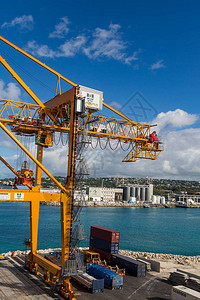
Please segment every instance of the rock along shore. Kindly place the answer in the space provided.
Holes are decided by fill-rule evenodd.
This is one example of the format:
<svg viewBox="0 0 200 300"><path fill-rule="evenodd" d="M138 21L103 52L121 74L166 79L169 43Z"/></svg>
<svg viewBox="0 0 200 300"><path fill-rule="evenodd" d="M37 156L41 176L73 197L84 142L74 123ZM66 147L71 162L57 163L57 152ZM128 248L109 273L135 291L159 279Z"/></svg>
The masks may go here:
<svg viewBox="0 0 200 300"><path fill-rule="evenodd" d="M163 208L167 206L168 207L175 207L175 204L166 205L160 204L151 204L151 203L147 205L146 203L136 203L138 204L132 203L117 202L113 203L97 202L90 201L89 203L89 201L84 203L75 202L74 205L75 206L88 207L163 207ZM60 202L47 202L44 201L40 203L43 205L50 206L60 206Z"/></svg>
<svg viewBox="0 0 200 300"><path fill-rule="evenodd" d="M170 254L158 253L142 252L126 250L119 250L119 254L120 254L134 258L136 258L140 256L144 257L148 259L159 260L165 260L163 261L169 260L178 263L183 264L196 263L200 263L200 256L190 256L178 255ZM38 250L39 255L40 254L45 254L51 252L61 251L61 248L50 248L48 249ZM24 255L30 252L31 251L26 251L16 250L15 252L14 250L14 255ZM12 255L12 251L10 251L6 253L2 253L0 254L6 256L4 257L10 256ZM86 247L81 247L79 249L81 250L90 249Z"/></svg>

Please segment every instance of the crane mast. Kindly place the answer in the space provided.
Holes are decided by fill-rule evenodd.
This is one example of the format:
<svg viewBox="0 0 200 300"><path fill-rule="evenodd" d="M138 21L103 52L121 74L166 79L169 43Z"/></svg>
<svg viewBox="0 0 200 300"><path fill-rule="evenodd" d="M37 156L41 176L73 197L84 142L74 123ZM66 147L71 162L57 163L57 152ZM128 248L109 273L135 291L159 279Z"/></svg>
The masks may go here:
<svg viewBox="0 0 200 300"><path fill-rule="evenodd" d="M26 263L26 267L35 274L38 274L38 265L44 269L44 278L46 282L50 282L56 285L64 295L70 299L74 299L74 294L71 288L70 277L77 268L72 247L73 212L74 184L76 170L77 148L77 138L86 134L89 139L95 138L99 140L116 141L119 143L126 143L130 146L128 154L123 158L122 162L133 162L139 159L148 159L155 160L163 149L163 145L159 141L155 135L155 131L152 132L154 125L135 122L110 106L103 101L103 93L99 91L76 84L27 53L4 38L0 36L0 40L16 50L52 73L57 77L55 96L45 103L41 101L11 67L1 55L0 62L31 97L36 104L27 103L19 101L0 99L0 127L22 150L36 165L36 176L34 184L27 184L28 190L7 190L9 197L9 201L28 201L30 204L30 240L28 243L31 249L29 257ZM37 247L39 208L41 201L60 201L61 227L62 268L59 267L45 259L37 253ZM69 134L68 153L68 160L66 182L64 186L43 166L43 152L45 148L52 146L53 136L56 132ZM60 190L60 193L54 194L44 193L40 191L41 185L41 177L42 171L55 183ZM34 135L37 148L37 157L34 157L30 152L16 137L17 134L24 135ZM119 118L113 118L102 116L96 113L101 110L103 106L117 114ZM72 85L71 89L61 94L61 79ZM17 172L1 156L0 159L14 174L20 177L21 175ZM11 131L6 127L10 125ZM0 201L4 201L1 197L0 193Z"/></svg>

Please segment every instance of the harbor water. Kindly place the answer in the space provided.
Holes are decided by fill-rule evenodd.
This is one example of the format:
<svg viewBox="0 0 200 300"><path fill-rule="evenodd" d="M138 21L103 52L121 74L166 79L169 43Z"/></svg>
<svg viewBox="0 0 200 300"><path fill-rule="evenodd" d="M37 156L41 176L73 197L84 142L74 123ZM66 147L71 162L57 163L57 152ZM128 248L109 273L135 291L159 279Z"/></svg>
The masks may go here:
<svg viewBox="0 0 200 300"><path fill-rule="evenodd" d="M174 208L167 209L163 208L136 208L84 207L81 213L81 219L84 226L87 237L87 241L81 242L80 246L88 246L89 242L90 226L101 226L120 231L120 249L145 252L166 253L194 256L200 255L200 209ZM29 213L29 203L4 202L0 202L0 253L5 252L19 250L25 250L23 244L24 238L30 238ZM60 207L42 206L41 204L40 209L39 231L38 240L38 249L56 248L61 246L60 229Z"/></svg>

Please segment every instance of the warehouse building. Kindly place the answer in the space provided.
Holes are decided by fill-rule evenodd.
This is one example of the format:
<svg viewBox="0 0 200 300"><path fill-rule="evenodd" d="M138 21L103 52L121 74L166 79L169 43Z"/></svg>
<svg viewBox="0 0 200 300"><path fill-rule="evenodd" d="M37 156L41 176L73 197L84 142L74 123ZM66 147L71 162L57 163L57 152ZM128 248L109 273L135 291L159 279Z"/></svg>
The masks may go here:
<svg viewBox="0 0 200 300"><path fill-rule="evenodd" d="M175 196L176 202L189 203L200 203L200 195L196 195L180 194L176 194Z"/></svg>
<svg viewBox="0 0 200 300"><path fill-rule="evenodd" d="M89 201L94 201L101 202L99 201L109 202L122 201L123 193L123 189L121 188L114 188L96 187L89 187L86 192L88 195Z"/></svg>

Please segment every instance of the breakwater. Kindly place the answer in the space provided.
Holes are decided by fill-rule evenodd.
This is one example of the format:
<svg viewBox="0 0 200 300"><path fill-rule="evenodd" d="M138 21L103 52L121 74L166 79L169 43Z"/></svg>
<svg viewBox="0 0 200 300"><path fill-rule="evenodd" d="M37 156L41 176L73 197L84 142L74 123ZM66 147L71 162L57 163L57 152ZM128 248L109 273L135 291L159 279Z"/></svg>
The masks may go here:
<svg viewBox="0 0 200 300"><path fill-rule="evenodd" d="M89 201L85 202L74 202L73 206L88 207L125 207L129 208L132 207L151 208L172 208L176 207L183 208L200 208L200 203L186 206L187 205L179 205L173 202L171 202L164 204L160 204L148 203L148 204L144 202L136 203L116 202L98 202ZM52 202L44 201L40 203L42 204L40 205L53 206L60 206L60 202Z"/></svg>
<svg viewBox="0 0 200 300"><path fill-rule="evenodd" d="M142 252L126 250L119 250L119 253L126 256L134 258L143 257L148 259L157 260L169 261L180 264L184 265L192 263L200 263L200 256L188 256L180 255L168 254L160 253ZM61 252L61 248L49 248L47 249L41 249L37 251L38 253L42 255L46 254L50 252ZM27 251L15 250L14 255L24 255L29 253L31 251ZM11 250L5 253L0 253L0 254L5 256L5 257L13 255L12 254ZM88 247L81 247L78 249L82 250L89 249Z"/></svg>

